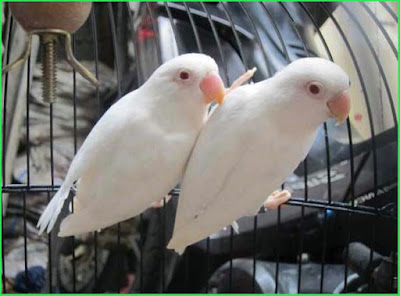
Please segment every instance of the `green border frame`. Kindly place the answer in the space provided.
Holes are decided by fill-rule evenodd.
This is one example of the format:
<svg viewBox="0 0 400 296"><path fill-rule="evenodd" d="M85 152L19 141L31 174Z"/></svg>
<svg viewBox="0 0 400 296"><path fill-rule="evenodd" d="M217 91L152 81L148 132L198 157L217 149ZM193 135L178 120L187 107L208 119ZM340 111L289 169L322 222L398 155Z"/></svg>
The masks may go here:
<svg viewBox="0 0 400 296"><path fill-rule="evenodd" d="M6 2L91 2L93 1L84 0L80 1L74 0L56 0L52 1L44 0L27 0L23 1L15 0L3 1L5 0L0 0L1 3ZM400 222L398 218L397 229L397 246L399 254L399 251L400 240L399 233ZM358 1L348 0L331 0L326 2L372 2L365 0ZM262 1L244 0L232 0L228 2L260 2ZM393 0L385 1L379 0L375 2L398 2L398 11L400 7L400 0ZM99 0L98 2L126 2L128 1L119 0L109 1ZM179 0L174 0L174 2L200 2L196 0L189 0L185 1ZM186 293L182 294L168 294L171 295L207 295L205 294L193 294ZM321 1L315 0L304 0L300 2L319 2ZM1 143L0 148L0 153L2 153L3 145L1 135L0 139ZM0 283L0 294L4 294L3 293L2 280ZM332 295L330 294L297 294L300 295ZM400 168L398 164L397 181L399 181ZM400 292L396 293L386 294L378 294L381 295L400 295ZM287 0L282 0L279 2L297 2L299 1ZM0 275L2 275L2 262L0 259ZM98 294L90 293L80 294L81 295L100 295ZM108 293L106 294L99 294L102 295L119 295L121 294ZM1 111L0 116L0 127L3 121ZM399 48L399 43L400 35L398 31L398 41L397 48ZM130 2L146 2L148 1L134 0ZM2 242L0 242L0 254L2 254ZM208 1L202 1L205 2L220 2L215 0L210 0ZM0 209L2 209L2 198L0 198ZM0 236L2 231L1 219L0 221ZM7 295L22 295L20 294L4 293ZM398 153L397 157L400 158L400 151L398 146ZM400 65L398 62L398 73L400 74ZM0 38L2 41L2 30L0 30ZM398 77L398 87L400 84L400 75ZM256 295L254 294L235 294L238 295ZM267 0L262 2L277 2L275 1ZM0 59L0 68L2 68L2 59ZM2 84L0 84L0 90L2 94ZM397 106L399 110L399 96L398 99ZM400 130L398 130L398 140L400 136ZM400 192L399 186L397 195L399 196ZM399 275L400 268L398 264L398 273ZM144 294L147 295L160 295L158 294ZM348 295L361 295L359 294L345 294ZM2 12L0 15L0 22L2 18ZM158 2L166 2L165 0L157 1ZM52 294L40 294L43 295L54 295ZM221 295L232 295L230 294L218 294ZM292 295L290 294L279 294L282 295ZM0 134L2 134L2 130L1 128ZM0 169L0 177L2 172ZM1 176L1 184L3 180ZM3 9L1 6L1 10ZM2 195L1 191L0 195Z"/></svg>

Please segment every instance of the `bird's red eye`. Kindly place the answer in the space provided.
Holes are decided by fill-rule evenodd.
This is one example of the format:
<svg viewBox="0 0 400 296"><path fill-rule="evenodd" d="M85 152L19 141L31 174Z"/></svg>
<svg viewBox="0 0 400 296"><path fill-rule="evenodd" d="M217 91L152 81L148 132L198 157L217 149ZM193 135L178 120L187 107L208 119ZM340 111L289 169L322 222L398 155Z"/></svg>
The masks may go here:
<svg viewBox="0 0 400 296"><path fill-rule="evenodd" d="M185 80L189 79L189 75L190 76L188 72L184 71L181 71L179 74L179 76L181 80Z"/></svg>
<svg viewBox="0 0 400 296"><path fill-rule="evenodd" d="M310 93L315 94L315 95L320 93L320 91L321 91L319 86L315 84L310 84L308 88L309 88Z"/></svg>

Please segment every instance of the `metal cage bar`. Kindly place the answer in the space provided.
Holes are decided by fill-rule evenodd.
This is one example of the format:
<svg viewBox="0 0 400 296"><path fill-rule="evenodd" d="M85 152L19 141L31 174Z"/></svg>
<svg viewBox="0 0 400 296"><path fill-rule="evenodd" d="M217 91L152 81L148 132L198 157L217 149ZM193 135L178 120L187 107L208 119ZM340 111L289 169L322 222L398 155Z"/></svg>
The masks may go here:
<svg viewBox="0 0 400 296"><path fill-rule="evenodd" d="M398 18L396 14L394 12L386 2L379 2L386 10L391 16L396 23L398 22Z"/></svg>
<svg viewBox="0 0 400 296"><path fill-rule="evenodd" d="M8 14L5 29L6 39L4 47L6 51L3 58L3 62L9 63L10 57L11 37L13 25L13 19L9 10L8 9ZM4 86L3 103L3 110L2 117L3 121L2 134L2 142L4 147L4 143L6 143L7 121L7 98L8 90L7 92L8 80L8 72L4 77L4 85L2 80L2 86ZM3 293L6 293L5 261L4 242L4 214L5 212L4 203L2 203L1 215L2 229L2 262L2 289ZM6 154L3 148L2 151L2 184L6 183L5 182L6 162Z"/></svg>
<svg viewBox="0 0 400 296"><path fill-rule="evenodd" d="M74 68L72 73L73 75L73 139L74 151L74 155L76 155L78 151L77 134L77 107L76 86L76 72ZM75 249L73 249L72 254L72 292L75 293L76 291L76 260ZM74 54L75 54L76 44L75 39L75 35L72 35L72 49ZM71 199L71 211L73 214L74 210L74 201L75 200ZM74 245L75 247L75 236L72 236L73 247Z"/></svg>
<svg viewBox="0 0 400 296"><path fill-rule="evenodd" d="M359 2L359 6L360 4L363 8L373 20L375 24L376 24L383 35L384 35L385 39L388 43L391 48L392 51L395 58L398 60L398 52L393 42L388 34L386 30L378 19L369 7L365 3L361 2Z"/></svg>
<svg viewBox="0 0 400 296"><path fill-rule="evenodd" d="M93 47L95 66L95 77L99 82L99 66L98 68L99 59L98 44L97 29L96 18L93 6L90 15L90 24L92 33ZM97 286L98 282L98 235L96 231L93 233L94 237L94 285ZM99 120L102 114L102 106L101 102L100 97L99 87L96 87L96 93L97 109L98 107L97 113L98 115L97 120Z"/></svg>
<svg viewBox="0 0 400 296"><path fill-rule="evenodd" d="M312 22L317 33L330 60L333 61L333 58L325 39L322 34L315 20L309 11L303 3L299 3L301 7L306 13ZM351 186L353 194L354 196L354 180L353 176L354 172L353 155L353 147L351 135L351 129L350 122L347 118L347 129L349 138L350 164ZM347 274L347 260L346 258L345 273L345 286L346 288ZM321 276L321 280L320 293L323 289L323 276ZM324 226L326 225L326 209L324 212ZM324 242L326 238L326 227L324 227ZM327 127L324 123L324 130L326 134L327 139ZM326 247L324 243L323 251L323 253ZM304 211L302 211L302 218L304 215ZM349 241L347 241L347 246L349 245ZM323 265L322 268L321 273L323 270ZM351 205L354 206L354 204ZM299 282L300 284L300 279Z"/></svg>
<svg viewBox="0 0 400 296"><path fill-rule="evenodd" d="M394 126L397 128L397 119L392 94L385 74L381 63L377 54L373 47L373 46L369 38L354 14L350 10L348 5L340 4L340 6L344 8L345 12L349 15L351 19L356 26L358 30L361 34L367 45L369 49L369 50L373 56L373 59L378 68L380 74L382 78L386 91L388 95L389 102L391 109L391 114L392 112Z"/></svg>
<svg viewBox="0 0 400 296"><path fill-rule="evenodd" d="M213 21L212 20L210 13L205 4L201 2L202 9L204 10L207 16L207 18L211 27L212 31L218 50L220 57L222 61L222 68L224 73L227 80L227 83L229 86L230 82L228 74L228 73L226 60L223 52L221 42ZM232 263L233 241L233 237L234 235L232 226L230 226L230 233L229 238L230 242L229 246L230 250L229 267L229 289L231 292L232 288L232 267L233 267ZM208 248L207 251L207 258L211 257L209 255L210 239L208 236L207 241ZM208 284L208 279L207 282Z"/></svg>

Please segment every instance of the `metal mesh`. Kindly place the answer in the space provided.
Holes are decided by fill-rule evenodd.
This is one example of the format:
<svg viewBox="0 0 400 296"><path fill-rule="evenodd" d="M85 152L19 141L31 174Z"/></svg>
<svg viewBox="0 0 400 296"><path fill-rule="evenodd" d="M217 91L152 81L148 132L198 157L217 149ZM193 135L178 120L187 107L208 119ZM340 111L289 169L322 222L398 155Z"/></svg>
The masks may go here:
<svg viewBox="0 0 400 296"><path fill-rule="evenodd" d="M370 264L376 251L393 257L397 249L397 195L382 203L361 203L359 196L379 197L388 193L385 188L398 180L386 180L380 164L386 161L398 163L394 150L383 150L390 145L397 145L397 86L388 78L390 74L381 59L382 55L393 55L397 59L397 48L381 20L383 10L397 24L397 15L385 1L373 6L363 3L339 3L338 7L322 3L210 3L142 3L134 12L128 3L96 4L84 26L92 47L92 56L85 58L94 61L96 79L103 80L99 65L102 48L98 42L105 34L99 24L107 17L112 55L111 59L116 81L115 100L141 85L159 64L176 54L197 52L209 54L217 60L225 82L228 86L238 72L251 68L256 60L261 64L260 74L254 77L254 82L270 77L284 65L300 57L321 55L333 61L338 45L334 48L321 28L322 23L329 23L343 44L341 49L348 54L354 82L363 94L369 138L360 141L349 119L342 131L346 159L331 159L337 146L332 146L335 128L325 123L321 130L323 150L319 156L325 167L323 196L317 199L311 185L315 180L314 160L306 158L297 171L304 185L301 196L294 195L284 207L279 207L276 213L262 212L246 221L247 248L239 247L232 226L221 237L220 245L225 245L228 251L217 254L210 249L218 245L213 238L207 238L199 248L205 255L200 269L204 291L211 291L210 277L223 262L228 262L228 276L227 291L233 291L235 284L234 269L235 259L243 257L252 259L252 286L245 292L259 292L256 275L260 268L258 261L264 258L269 261L274 282L274 293L282 293L287 280L280 275L287 261L296 264L295 292L310 292L304 281L305 276L303 254L310 251L310 243L306 237L310 215L319 217L317 250L312 251L319 266L319 273L313 281L318 281L318 289L311 292L327 292L326 266L333 261L332 254L336 247L344 249L343 268L343 290L346 291L350 273L348 262L350 242L361 241L370 247ZM50 181L45 184L31 184L30 95L33 60L29 57L23 74L26 78L26 108L25 119L26 183L18 183L3 179L2 194L10 194L10 199L22 200L20 216L23 221L25 277L29 278L27 228L27 219L32 213L26 202L33 193L46 193L48 201L60 186L55 185L53 145L56 140L53 133L54 107L49 104ZM180 260L181 282L177 287L177 276L169 270L171 257L166 249L159 250L159 264L154 279L160 286L156 292L202 292L193 279L199 275L194 272L197 262L196 248L189 248ZM149 227L143 214L137 218L139 255L133 292L154 292L146 286L147 278L153 276L146 270L149 253L144 253ZM50 233L47 237L48 249L48 267L45 290L51 293L60 291L55 259L59 251L57 236ZM9 78L7 74L3 78L3 145L9 141L10 111L8 107L12 99L8 94ZM173 219L164 200L164 207L158 211L158 236L164 247L170 235L168 229ZM371 64L379 75L380 98L372 94L361 56L369 51ZM340 199L335 198L337 170L331 168L340 161L347 161L346 190ZM71 95L73 103L73 148L75 154L78 149L77 93L76 73L73 71ZM9 13L4 29L5 51L2 65L10 63L11 42L16 24ZM388 99L389 111L377 117L392 117L392 124L382 130L378 124L374 101ZM362 13L373 23L387 48L383 54L375 43L376 39L356 14ZM92 245L94 252L94 287L99 283L98 248L98 233L94 233ZM110 104L101 98L98 87L90 100L98 101L98 119ZM78 273L74 249L72 255L72 292L86 291L76 286ZM2 260L3 292L7 293L4 242L5 224L3 215ZM350 23L358 33L359 41L365 44L363 52L346 30ZM387 232L394 239L381 243L380 226L392 225ZM266 215L272 215L276 222L265 231L259 227ZM372 191L362 192L357 188L360 176L367 179ZM296 225L289 224L285 211L290 208L296 209ZM127 67L125 40L131 45L133 67ZM333 243L337 238L332 236L334 226L342 227L340 241L345 243ZM2 149L2 176L6 174L6 149ZM368 234L361 236L357 232L361 227L352 227L353 220L362 225ZM123 236L119 223L115 240L119 247ZM273 246L272 253L265 254L263 249L266 241ZM72 48L79 54L79 46L74 35ZM169 26L174 40L165 40ZM266 36L259 28L269 25ZM179 196L179 188L175 188L170 195ZM294 244L288 256L287 242ZM344 15L349 19L348 23L340 23ZM335 224L338 219L332 220L332 214L340 218L340 223ZM316 36L313 43L307 38L312 35ZM254 16L256 11L262 15L261 19ZM292 186L290 180L281 187ZM293 235L287 238L288 227ZM367 163L370 171L365 176ZM229 53L228 45L236 56ZM392 281L396 272L393 266ZM373 285L369 277L368 286ZM251 60L251 53L257 57Z"/></svg>

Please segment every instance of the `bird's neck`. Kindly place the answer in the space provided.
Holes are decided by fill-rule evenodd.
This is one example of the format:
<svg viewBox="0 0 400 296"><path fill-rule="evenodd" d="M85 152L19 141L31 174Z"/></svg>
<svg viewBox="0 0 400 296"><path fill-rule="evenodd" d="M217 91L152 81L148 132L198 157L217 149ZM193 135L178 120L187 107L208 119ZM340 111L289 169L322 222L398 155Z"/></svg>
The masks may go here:
<svg viewBox="0 0 400 296"><path fill-rule="evenodd" d="M161 108L164 110L158 116L160 122L166 126L172 123L175 129L177 124L182 131L189 130L199 130L203 126L206 121L207 117L207 107L199 105L200 106L188 106L174 101L169 104L170 107L166 106Z"/></svg>
<svg viewBox="0 0 400 296"><path fill-rule="evenodd" d="M275 87L273 79L265 82L270 84L268 85L271 91L268 97L263 96L263 104L267 105L259 110L265 110L266 114L262 115L269 117L276 122L276 126L281 130L286 132L287 131L294 133L304 133L313 134L317 129L323 120L322 116L320 117L312 113L313 106L308 105L306 100L299 98L294 99L295 96L299 96L297 92L292 92L290 88L285 87L278 84ZM262 91L265 85L260 85Z"/></svg>
<svg viewBox="0 0 400 296"><path fill-rule="evenodd" d="M321 123L321 121L318 117L313 114L309 114L309 110L301 104L293 104L293 102L288 102L285 109L280 112L285 119L281 121L282 127L288 130L295 132L299 132L314 133L318 128Z"/></svg>
<svg viewBox="0 0 400 296"><path fill-rule="evenodd" d="M157 92L151 97L153 98L152 102L148 105L150 111L158 121L160 126L168 130L174 131L179 130L183 132L193 130L200 130L206 121L208 108L206 105L194 101L190 102L191 99L189 95L185 103L183 103L181 98L171 95L169 95L167 100L166 98L167 93Z"/></svg>

